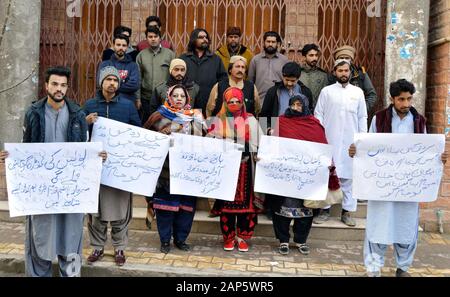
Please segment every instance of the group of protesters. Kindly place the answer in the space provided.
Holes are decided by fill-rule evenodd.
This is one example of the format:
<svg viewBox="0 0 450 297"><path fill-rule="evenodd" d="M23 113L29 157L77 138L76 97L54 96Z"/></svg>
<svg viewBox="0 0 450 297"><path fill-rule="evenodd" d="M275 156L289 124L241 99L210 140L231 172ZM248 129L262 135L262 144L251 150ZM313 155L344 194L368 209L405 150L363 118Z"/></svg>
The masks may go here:
<svg viewBox="0 0 450 297"><path fill-rule="evenodd" d="M352 214L357 208L357 200L352 193L352 158L356 153L353 137L355 133L426 133L426 119L412 107L415 86L403 78L391 83L389 89L391 105L375 114L368 130L368 117L375 105L377 95L366 69L355 64L356 49L348 45L337 47L333 54L334 64L330 73L318 67L321 51L317 44L305 44L302 49L303 65L290 61L280 52L282 41L277 31L264 32L262 53L255 55L242 42L242 33L239 27L229 27L226 33L226 42L214 52L210 49L211 37L205 29L197 28L191 33L186 52L177 57L170 42L162 38L160 18L151 15L146 21L145 39L134 48L130 43L132 30L124 26L115 28L111 48L104 50L97 72L98 91L80 107L66 96L69 86L71 70L60 66L47 69L45 79L46 96L32 104L25 114L23 143L88 142L98 116L169 135L177 133L222 139L243 144L236 192L230 201L210 199L210 216L219 216L224 251L248 252L259 214L265 213L272 218L275 235L279 242L278 252L286 256L290 251L290 224L293 219L293 241L300 254L309 255L308 236L313 223L322 224L330 218L329 205L320 210L304 206L304 200L255 192L253 187L259 140L260 136L282 137L331 145L333 161L329 168L328 190L339 190L343 192L341 222L353 228L356 224ZM26 216L25 270L29 276L52 276L51 261L58 256L61 276L79 275L82 261L82 247L84 214L48 214ZM364 249L364 262L369 276L379 276L387 245L394 245L397 264L396 276L408 276L407 270L412 264L417 242L419 207L417 202L369 201ZM197 197L170 193L169 162L166 158L153 196L147 198L146 224L150 229L155 215L162 253L170 253L172 238L175 248L188 252L191 248L187 241L195 216ZM125 264L129 225L132 218L132 193L100 184L98 213L88 215L88 232L92 251L87 258L88 265L100 261L103 256L110 223L115 262L119 267ZM9 156L8 151L1 151L1 161ZM108 152L102 151L98 157L108 159ZM441 158L444 164L448 155L444 153Z"/></svg>

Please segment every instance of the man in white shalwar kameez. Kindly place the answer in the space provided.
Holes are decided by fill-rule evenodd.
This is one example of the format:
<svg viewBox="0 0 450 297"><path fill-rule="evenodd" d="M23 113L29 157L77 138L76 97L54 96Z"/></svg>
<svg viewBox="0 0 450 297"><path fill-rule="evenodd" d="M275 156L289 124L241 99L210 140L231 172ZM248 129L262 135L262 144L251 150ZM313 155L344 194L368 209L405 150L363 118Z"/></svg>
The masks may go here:
<svg viewBox="0 0 450 297"><path fill-rule="evenodd" d="M350 212L355 212L357 208L357 201L352 195L352 159L348 156L347 149L353 141L353 137L355 133L367 133L367 111L365 99L363 91L358 87L349 84L350 72L350 65L347 60L341 59L335 62L334 70L337 80L335 84L323 88L319 96L316 106L314 114L324 127L328 143L333 146L333 158L337 173L341 184L341 188L344 194L342 205L342 212L341 221L350 226L356 226L355 220L351 217ZM322 211L329 215L329 206Z"/></svg>
<svg viewBox="0 0 450 297"><path fill-rule="evenodd" d="M384 255L388 245L393 245L395 258L397 265L396 276L400 277L411 276L406 272L412 264L417 245L419 221L419 202L368 201L366 230L366 234L364 246L364 262L368 276L381 276L380 270L384 265ZM401 79L390 84L390 92L392 104L386 109L377 112L372 121L369 131L371 133L426 133L425 118L416 111L411 105L413 95L415 92L415 88L413 84L403 79ZM349 154L352 158L356 153L356 147L352 144L349 150ZM442 161L445 163L447 157L445 153L442 156Z"/></svg>

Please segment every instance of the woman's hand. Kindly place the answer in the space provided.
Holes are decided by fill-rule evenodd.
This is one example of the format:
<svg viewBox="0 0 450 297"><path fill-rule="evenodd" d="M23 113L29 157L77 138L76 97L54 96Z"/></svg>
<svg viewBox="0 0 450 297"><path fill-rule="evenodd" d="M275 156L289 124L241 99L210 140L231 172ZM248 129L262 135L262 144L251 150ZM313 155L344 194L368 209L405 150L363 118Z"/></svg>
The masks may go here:
<svg viewBox="0 0 450 297"><path fill-rule="evenodd" d="M102 162L105 162L107 158L107 152L105 151L101 151L99 154L99 155L102 159Z"/></svg>

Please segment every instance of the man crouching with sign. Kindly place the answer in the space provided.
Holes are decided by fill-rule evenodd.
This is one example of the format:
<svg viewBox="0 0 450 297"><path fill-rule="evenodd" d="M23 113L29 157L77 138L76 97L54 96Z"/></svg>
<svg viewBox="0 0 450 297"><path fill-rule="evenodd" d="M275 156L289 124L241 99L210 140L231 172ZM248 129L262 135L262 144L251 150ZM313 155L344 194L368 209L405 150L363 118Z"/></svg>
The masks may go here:
<svg viewBox="0 0 450 297"><path fill-rule="evenodd" d="M369 200L367 211L366 236L364 246L364 262L368 276L381 276L380 270L384 263L384 255L388 245L393 244L395 257L397 265L396 277L409 277L408 269L412 265L415 251L417 246L419 217L419 202L387 201L379 201ZM390 84L390 93L392 104L387 108L376 113L369 129L369 133L409 133L426 134L426 119L411 105L415 89L414 85L403 78ZM349 156L353 158L356 154L356 147L353 143L349 149ZM444 152L440 158L445 165L448 155ZM379 222L389 222L384 225Z"/></svg>

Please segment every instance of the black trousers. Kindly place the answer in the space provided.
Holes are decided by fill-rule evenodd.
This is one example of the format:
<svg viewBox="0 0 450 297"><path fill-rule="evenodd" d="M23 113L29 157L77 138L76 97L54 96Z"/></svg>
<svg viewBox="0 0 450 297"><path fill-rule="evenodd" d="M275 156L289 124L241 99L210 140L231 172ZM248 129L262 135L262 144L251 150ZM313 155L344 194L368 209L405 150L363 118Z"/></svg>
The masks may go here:
<svg viewBox="0 0 450 297"><path fill-rule="evenodd" d="M257 213L222 213L220 216L220 225L224 241L227 241L235 238L237 228L237 236L242 239L247 240L251 238L254 232L255 227L257 223Z"/></svg>
<svg viewBox="0 0 450 297"><path fill-rule="evenodd" d="M285 217L272 213L273 217L273 226L276 237L281 243L289 243L290 235L289 231L292 218ZM313 217L295 218L294 221L293 229L294 237L294 242L302 244L306 243L311 227L312 227Z"/></svg>
<svg viewBox="0 0 450 297"><path fill-rule="evenodd" d="M141 99L142 106L140 110L139 111L139 115L141 119L142 125L143 127L144 125L150 116L151 115L150 110L150 101L145 99Z"/></svg>

